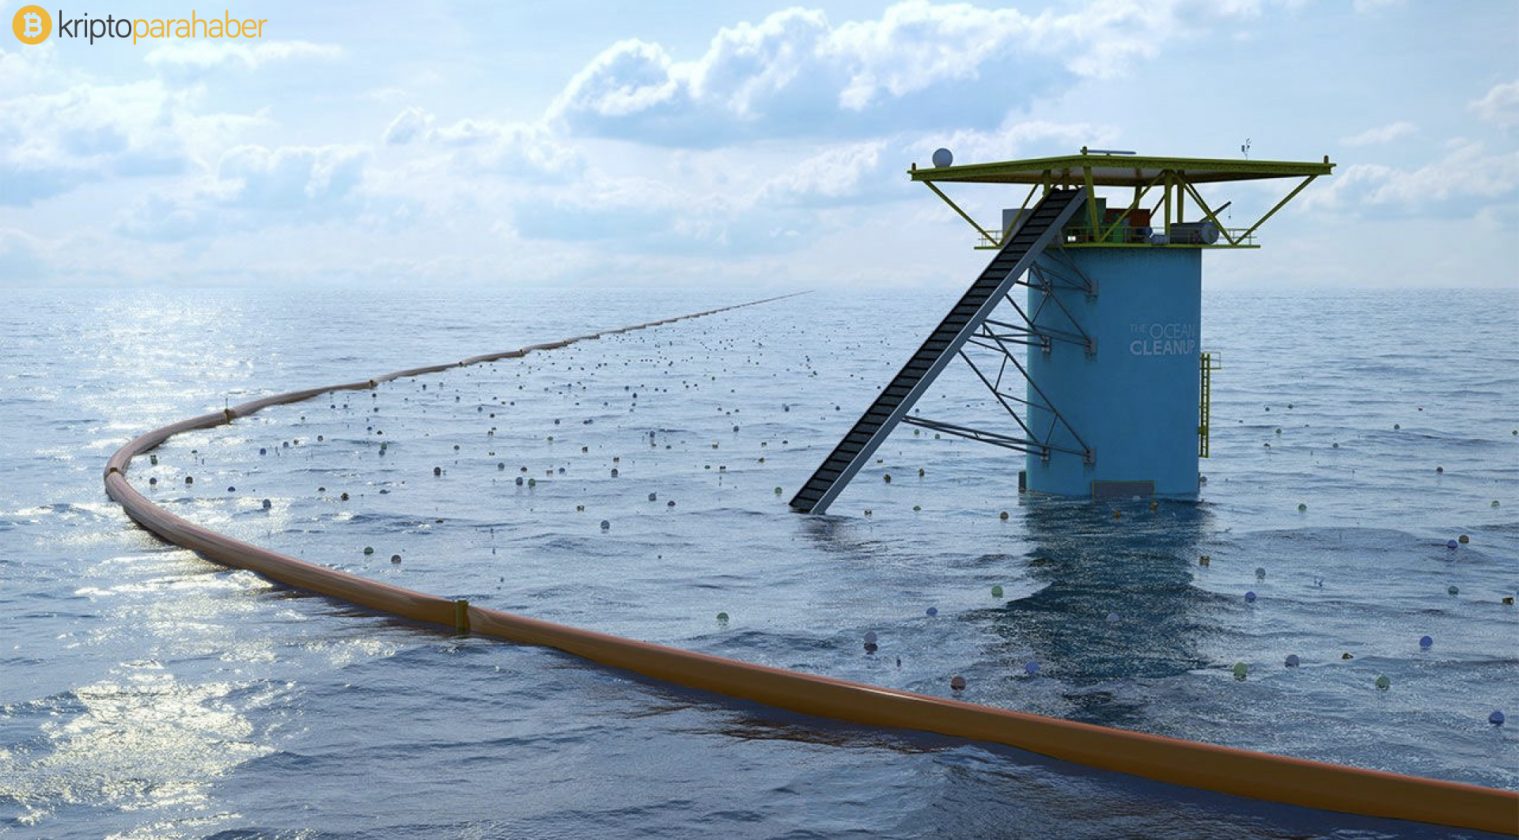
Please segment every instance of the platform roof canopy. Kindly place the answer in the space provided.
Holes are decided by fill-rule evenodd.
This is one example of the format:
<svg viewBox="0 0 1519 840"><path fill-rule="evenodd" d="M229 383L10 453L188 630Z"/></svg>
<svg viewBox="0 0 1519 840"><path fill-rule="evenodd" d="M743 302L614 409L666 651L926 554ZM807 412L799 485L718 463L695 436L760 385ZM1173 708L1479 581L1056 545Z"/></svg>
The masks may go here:
<svg viewBox="0 0 1519 840"><path fill-rule="evenodd" d="M938 167L918 168L915 163L909 175L916 181L1028 184L1085 182L1088 168L1092 186L1141 187L1155 183L1166 172L1183 173L1186 181L1193 184L1215 182L1316 176L1330 174L1334 165L1326 158L1321 162L1306 162L1166 157L1089 152L1084 154Z"/></svg>
<svg viewBox="0 0 1519 840"><path fill-rule="evenodd" d="M1254 231L1318 177L1331 174L1334 166L1326 154L1322 161L1311 162L1143 156L1128 152L1083 149L1079 154L1018 160L921 168L914 163L908 173L913 181L923 183L982 235L978 248L1000 248L1008 229L1002 227L996 235L977 222L936 185L951 183L1029 184L1030 189L1020 210L1028 208L1036 192L1061 187L1084 188L1092 200L1087 202L1085 228L1074 232L1067 244L1089 247L1147 247L1145 236L1119 231L1123 218L1138 210L1153 188L1162 195L1153 209L1142 211L1146 220L1153 216L1168 242L1173 223L1182 223L1189 199L1201 216L1216 227L1223 241L1205 247L1254 248ZM1301 179L1285 196L1248 228L1227 228L1219 216L1232 202L1213 207L1198 188L1203 184L1270 179ZM1133 188L1133 199L1117 220L1104 219L1096 188ZM1150 221L1143 221L1139 230L1149 230ZM1182 247L1196 247L1184 241Z"/></svg>

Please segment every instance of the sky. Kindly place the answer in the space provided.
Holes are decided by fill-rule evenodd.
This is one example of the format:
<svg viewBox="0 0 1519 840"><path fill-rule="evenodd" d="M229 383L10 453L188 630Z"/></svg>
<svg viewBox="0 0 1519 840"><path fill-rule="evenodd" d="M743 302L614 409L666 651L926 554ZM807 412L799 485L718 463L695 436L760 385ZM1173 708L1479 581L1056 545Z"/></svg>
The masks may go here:
<svg viewBox="0 0 1519 840"><path fill-rule="evenodd" d="M1237 158L1288 160L1333 160L1337 167L1261 228L1259 251L1213 251L1204 259L1206 284L1242 288L1519 286L1519 5L1510 0L1428 3L1387 0L1109 0L988 6L965 3L640 3L537 0L500 3L224 3L201 13L267 18L262 41L48 41L28 47L0 27L0 285L192 286L279 282L355 284L391 290L462 285L688 286L726 291L965 286L984 262L971 229L905 171L946 146L960 163L1076 153L1083 145L1161 155ZM1015 187L951 184L950 195L989 226L1023 197ZM1263 181L1210 192L1242 227L1291 185ZM185 17L191 4L107 2L47 7L56 16ZM0 21L10 21L21 4L3 1Z"/></svg>

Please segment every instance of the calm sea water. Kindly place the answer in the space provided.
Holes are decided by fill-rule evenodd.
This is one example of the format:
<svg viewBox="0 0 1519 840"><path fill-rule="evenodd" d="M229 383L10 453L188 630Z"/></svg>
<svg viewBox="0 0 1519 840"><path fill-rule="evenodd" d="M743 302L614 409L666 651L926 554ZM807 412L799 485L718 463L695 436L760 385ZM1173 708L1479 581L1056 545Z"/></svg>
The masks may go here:
<svg viewBox="0 0 1519 840"><path fill-rule="evenodd" d="M284 407L171 442L130 477L166 506L215 529L336 567L513 611L758 662L948 696L950 675L965 675L967 700L1149 732L1428 776L1519 789L1519 732L1487 724L1493 708L1519 715L1519 611L1500 602L1519 588L1519 294L1511 290L1207 294L1203 341L1225 364L1214 380L1213 451L1203 503L1092 505L1018 497L1018 461L999 449L899 430L824 519L790 515L784 502L955 298L947 291L815 294L547 353ZM99 473L108 454L138 431L266 393L333 382L737 302L735 292L481 290L428 297L289 290L12 292L0 317L0 837L280 837L1448 836L1437 829L1263 804L1100 773L1013 750L825 722L646 681L549 651L449 636L279 588L150 539L103 496ZM951 368L927 403L975 415L985 405L969 372Z"/></svg>

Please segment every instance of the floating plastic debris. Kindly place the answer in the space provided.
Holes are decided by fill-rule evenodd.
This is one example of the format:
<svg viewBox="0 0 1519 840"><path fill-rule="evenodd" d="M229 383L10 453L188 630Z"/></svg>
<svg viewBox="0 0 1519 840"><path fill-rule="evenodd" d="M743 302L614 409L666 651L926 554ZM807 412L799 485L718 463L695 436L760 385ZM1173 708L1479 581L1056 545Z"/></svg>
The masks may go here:
<svg viewBox="0 0 1519 840"><path fill-rule="evenodd" d="M365 556L373 555L375 550L372 546L365 546L362 552Z"/></svg>
<svg viewBox="0 0 1519 840"><path fill-rule="evenodd" d="M1385 675L1380 675L1376 678L1375 685L1378 690L1387 691L1390 687L1390 679Z"/></svg>
<svg viewBox="0 0 1519 840"><path fill-rule="evenodd" d="M1447 589L1448 594L1454 596L1459 594L1459 588L1454 585L1450 585Z"/></svg>
<svg viewBox="0 0 1519 840"><path fill-rule="evenodd" d="M1294 668L1300 666L1300 659L1298 655L1294 654L1289 654L1285 659L1285 667Z"/></svg>
<svg viewBox="0 0 1519 840"><path fill-rule="evenodd" d="M1488 718L1489 723L1496 726L1500 726L1504 725L1506 719L1504 713L1500 710L1493 710Z"/></svg>
<svg viewBox="0 0 1519 840"><path fill-rule="evenodd" d="M1461 534L1457 539L1458 543L1464 545L1469 544L1470 540L1469 536L1465 534Z"/></svg>
<svg viewBox="0 0 1519 840"><path fill-rule="evenodd" d="M272 507L272 501L267 498L262 500L261 506L263 510L270 510Z"/></svg>
<svg viewBox="0 0 1519 840"><path fill-rule="evenodd" d="M1263 567L1257 567L1255 571L1255 575L1258 580L1263 580L1266 576L1266 569Z"/></svg>
<svg viewBox="0 0 1519 840"><path fill-rule="evenodd" d="M1204 567L1209 567L1211 563L1211 555L1204 554L1199 557L1198 565Z"/></svg>
<svg viewBox="0 0 1519 840"><path fill-rule="evenodd" d="M938 608L930 606L926 610L926 615L930 617L934 617L938 615Z"/></svg>
<svg viewBox="0 0 1519 840"><path fill-rule="evenodd" d="M725 612L718 612L716 616L717 621L722 624L726 624L729 620L729 614Z"/></svg>
<svg viewBox="0 0 1519 840"><path fill-rule="evenodd" d="M1244 596L1244 600L1248 603L1254 603L1257 599L1257 594L1253 591L1247 591Z"/></svg>
<svg viewBox="0 0 1519 840"><path fill-rule="evenodd" d="M1109 612L1106 617L1106 623L1113 624L1119 622L1120 620L1118 613L1114 612Z"/></svg>
<svg viewBox="0 0 1519 840"><path fill-rule="evenodd" d="M960 675L954 675L950 681L950 686L953 691L959 692L964 690L967 685L966 679Z"/></svg>
<svg viewBox="0 0 1519 840"><path fill-rule="evenodd" d="M1037 675L1040 669L1039 662L1031 660L1025 664L1024 669L1025 673L1030 676Z"/></svg>
<svg viewBox="0 0 1519 840"><path fill-rule="evenodd" d="M610 530L611 524L608 520L601 520L601 521L599 526L601 530L605 531Z"/></svg>
<svg viewBox="0 0 1519 840"><path fill-rule="evenodd" d="M1232 668L1232 672L1235 679L1242 681L1246 679L1248 674L1248 666L1243 662L1236 662Z"/></svg>
<svg viewBox="0 0 1519 840"><path fill-rule="evenodd" d="M1004 591L1002 585L993 585L991 588L991 595L994 597L999 598L1003 597Z"/></svg>
<svg viewBox="0 0 1519 840"><path fill-rule="evenodd" d="M1005 521L1009 519L1009 514L1006 510L999 513L999 519Z"/></svg>
<svg viewBox="0 0 1519 840"><path fill-rule="evenodd" d="M1299 503L1296 509L1300 512L1307 512L1308 506L1304 503Z"/></svg>
<svg viewBox="0 0 1519 840"><path fill-rule="evenodd" d="M390 559L391 564L400 564L402 561L401 555L397 554L393 554Z"/></svg>
<svg viewBox="0 0 1519 840"><path fill-rule="evenodd" d="M1433 638L1428 635L1424 635L1419 640L1419 645L1421 649L1429 649L1433 644Z"/></svg>

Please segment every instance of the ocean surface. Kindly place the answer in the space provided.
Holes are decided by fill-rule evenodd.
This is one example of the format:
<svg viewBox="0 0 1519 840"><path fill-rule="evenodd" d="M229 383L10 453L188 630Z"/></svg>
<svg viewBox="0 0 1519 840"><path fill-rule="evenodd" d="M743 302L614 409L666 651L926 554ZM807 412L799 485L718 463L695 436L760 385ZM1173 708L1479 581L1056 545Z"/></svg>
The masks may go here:
<svg viewBox="0 0 1519 840"><path fill-rule="evenodd" d="M736 658L950 697L952 675L966 678L965 700L1145 732L1519 790L1519 609L1501 602L1519 588L1519 291L1207 292L1202 343L1224 363L1214 380L1212 453L1201 503L1079 503L1018 495L1021 455L901 427L824 518L789 514L785 502L959 294L946 290L821 293L284 407L171 441L128 475L159 503L206 526L319 563L501 609ZM105 458L137 432L264 394L336 382L740 302L750 296L715 284L706 291L504 289L401 294L295 289L7 291L0 330L0 837L1309 837L1446 837L1460 832L1253 802L1095 771L1006 748L818 720L633 677L551 651L441 633L275 586L161 543L133 525L101 490ZM971 373L953 365L923 403L997 422Z"/></svg>

